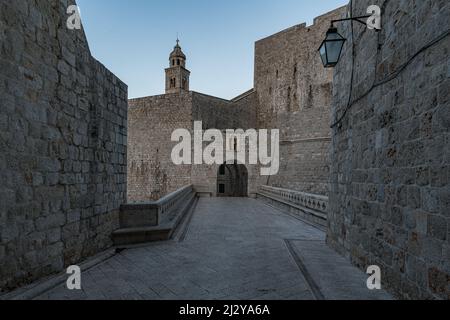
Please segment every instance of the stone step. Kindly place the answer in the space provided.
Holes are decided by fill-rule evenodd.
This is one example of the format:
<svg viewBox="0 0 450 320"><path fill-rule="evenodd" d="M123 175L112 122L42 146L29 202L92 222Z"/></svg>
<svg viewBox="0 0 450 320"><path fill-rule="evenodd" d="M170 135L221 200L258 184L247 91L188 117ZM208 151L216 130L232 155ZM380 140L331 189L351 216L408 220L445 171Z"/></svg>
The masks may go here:
<svg viewBox="0 0 450 320"><path fill-rule="evenodd" d="M186 214L190 211L191 207L195 204L196 194L192 193L186 200L185 205L180 206L180 210L177 210L177 214L168 219L160 225L156 226L150 226L127 228L122 228L115 231L112 235L113 241L115 246L120 248L126 246L158 241L165 241L171 239L175 231Z"/></svg>

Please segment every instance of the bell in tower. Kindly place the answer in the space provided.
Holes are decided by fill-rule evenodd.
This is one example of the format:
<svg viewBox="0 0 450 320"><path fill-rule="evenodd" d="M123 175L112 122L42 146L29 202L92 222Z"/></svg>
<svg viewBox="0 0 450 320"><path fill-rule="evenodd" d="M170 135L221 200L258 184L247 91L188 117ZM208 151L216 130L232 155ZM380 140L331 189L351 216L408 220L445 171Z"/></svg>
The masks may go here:
<svg viewBox="0 0 450 320"><path fill-rule="evenodd" d="M169 59L170 67L166 69L166 94L174 93L178 93L184 91L189 91L189 83L190 71L186 69L186 57L181 48L179 44L179 40L177 38L177 43L172 52Z"/></svg>

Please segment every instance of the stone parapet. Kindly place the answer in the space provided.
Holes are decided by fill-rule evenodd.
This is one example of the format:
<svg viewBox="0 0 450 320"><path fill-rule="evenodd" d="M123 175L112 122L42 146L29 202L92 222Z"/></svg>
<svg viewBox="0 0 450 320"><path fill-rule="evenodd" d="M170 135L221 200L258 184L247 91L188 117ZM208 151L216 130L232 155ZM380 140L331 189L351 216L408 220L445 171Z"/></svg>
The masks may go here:
<svg viewBox="0 0 450 320"><path fill-rule="evenodd" d="M120 229L113 233L114 244L119 246L136 244L154 241L169 240L185 215L193 205L196 195L193 185L188 185L164 197L157 201L142 203L137 203L122 205L120 215Z"/></svg>
<svg viewBox="0 0 450 320"><path fill-rule="evenodd" d="M267 203L287 212L300 217L324 227L326 226L328 203L328 197L285 189L278 188L267 186L261 186L257 194L257 198L261 199Z"/></svg>

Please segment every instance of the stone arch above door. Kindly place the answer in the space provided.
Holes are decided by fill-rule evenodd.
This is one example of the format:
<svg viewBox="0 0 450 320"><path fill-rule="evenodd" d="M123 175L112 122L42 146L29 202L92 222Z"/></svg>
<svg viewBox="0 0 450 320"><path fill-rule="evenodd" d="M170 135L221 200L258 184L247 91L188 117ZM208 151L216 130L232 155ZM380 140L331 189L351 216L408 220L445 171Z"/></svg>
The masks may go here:
<svg viewBox="0 0 450 320"><path fill-rule="evenodd" d="M245 165L235 163L233 164L224 164L220 166L218 171L217 178L217 197L248 197L248 171Z"/></svg>

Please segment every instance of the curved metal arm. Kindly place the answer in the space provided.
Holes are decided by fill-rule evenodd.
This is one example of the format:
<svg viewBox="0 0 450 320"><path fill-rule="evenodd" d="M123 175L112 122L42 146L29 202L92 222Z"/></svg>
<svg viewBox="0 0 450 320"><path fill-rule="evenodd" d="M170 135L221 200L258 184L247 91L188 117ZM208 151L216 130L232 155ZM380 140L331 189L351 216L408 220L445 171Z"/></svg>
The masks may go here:
<svg viewBox="0 0 450 320"><path fill-rule="evenodd" d="M331 26L334 26L334 23L346 21L356 21L361 23L367 26L367 22L361 20L359 19L363 19L371 17L371 15L366 15L368 16L362 16L349 18L334 20L331 21Z"/></svg>

